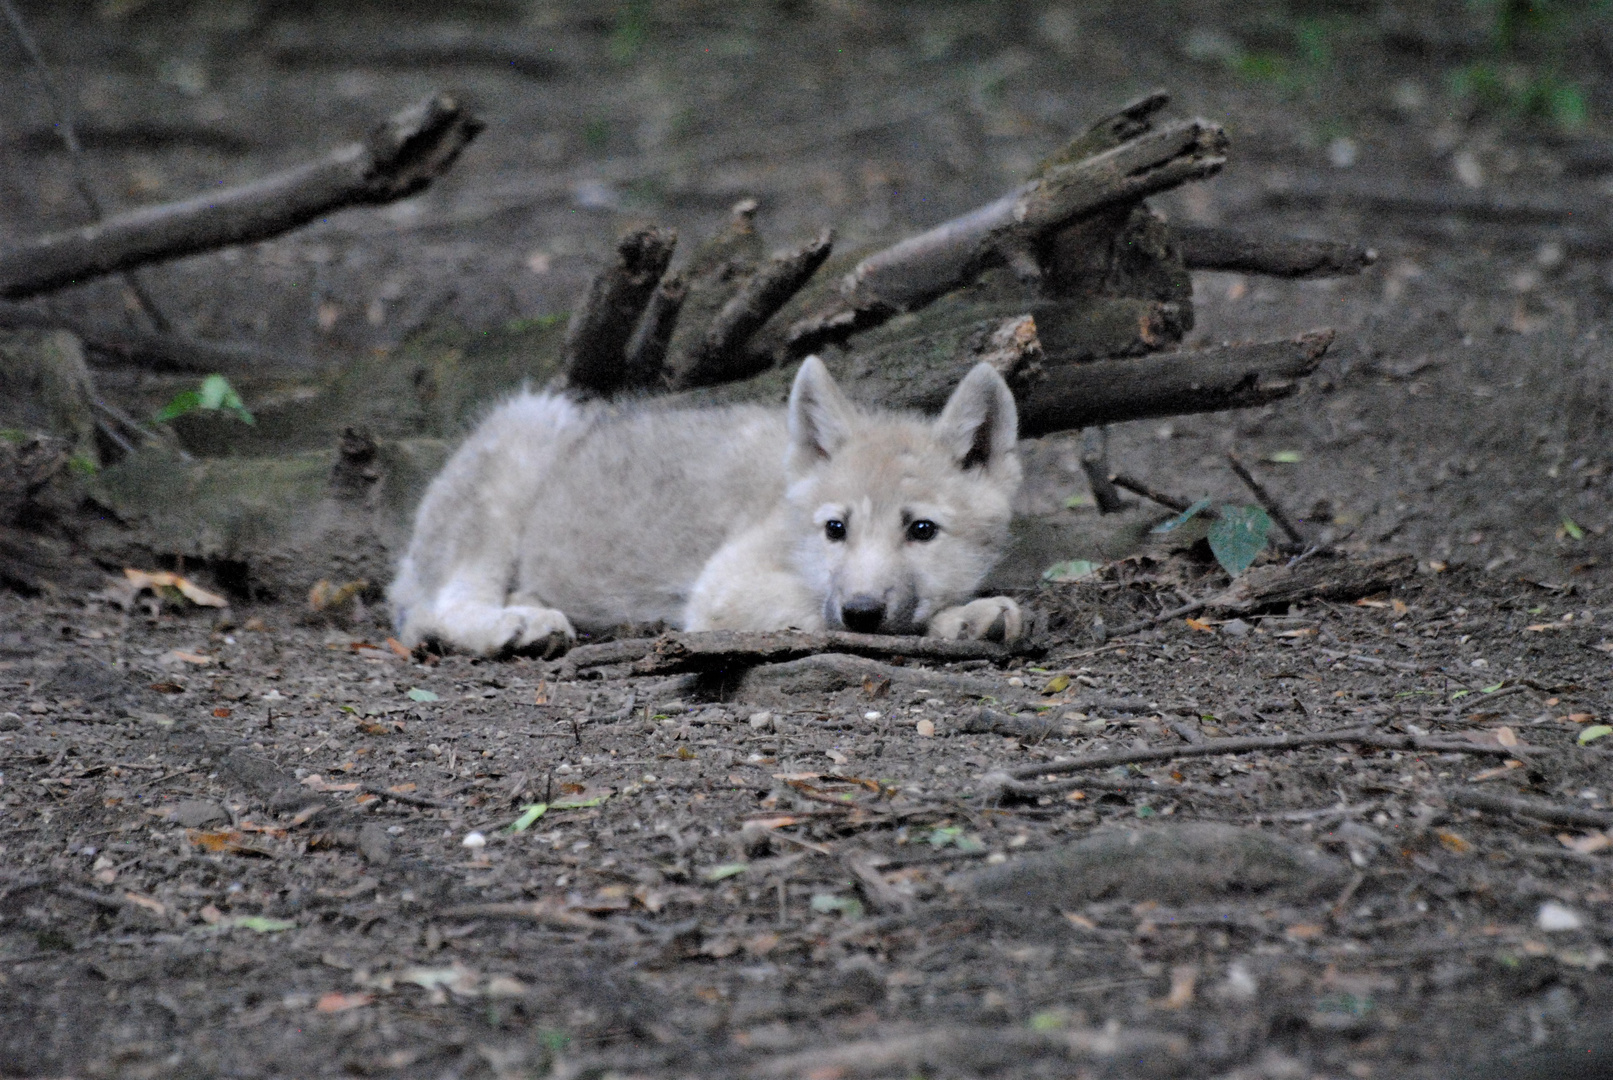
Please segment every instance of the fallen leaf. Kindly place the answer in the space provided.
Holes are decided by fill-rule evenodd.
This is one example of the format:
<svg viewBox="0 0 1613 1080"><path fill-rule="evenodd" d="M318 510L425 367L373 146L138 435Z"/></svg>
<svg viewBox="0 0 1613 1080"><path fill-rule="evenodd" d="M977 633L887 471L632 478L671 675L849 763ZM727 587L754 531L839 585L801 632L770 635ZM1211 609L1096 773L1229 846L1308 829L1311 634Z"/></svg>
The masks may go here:
<svg viewBox="0 0 1613 1080"><path fill-rule="evenodd" d="M1187 618L1185 622L1187 626L1194 630L1204 632L1214 632L1214 626L1207 621L1195 618Z"/></svg>
<svg viewBox="0 0 1613 1080"><path fill-rule="evenodd" d="M176 590L179 594L196 605L223 608L229 606L227 600L221 596L204 589L178 574L164 571L146 572L130 568L124 568L125 577L135 593L148 589L156 593L165 588Z"/></svg>
<svg viewBox="0 0 1613 1080"><path fill-rule="evenodd" d="M198 914L203 921L210 925L217 925L222 921L223 916L220 910L212 904L208 904L201 908Z"/></svg>
<svg viewBox="0 0 1613 1080"><path fill-rule="evenodd" d="M1286 937L1297 941L1311 940L1323 936L1325 928L1318 924L1299 923L1288 926L1284 932Z"/></svg>
<svg viewBox="0 0 1613 1080"><path fill-rule="evenodd" d="M388 649L401 658L407 658L411 656L411 651L400 642L397 638L389 636L385 640L385 644Z"/></svg>
<svg viewBox="0 0 1613 1080"><path fill-rule="evenodd" d="M308 595L308 604L311 609L318 612L334 609L347 603L369 586L368 580L352 580L337 586L327 579L321 579L312 586Z"/></svg>
<svg viewBox="0 0 1613 1080"><path fill-rule="evenodd" d="M933 737L937 731L934 722L928 719L920 719L915 726L916 734L921 737Z"/></svg>
<svg viewBox="0 0 1613 1080"><path fill-rule="evenodd" d="M1041 694L1049 696L1064 692L1071 685L1071 677L1067 674L1058 674L1049 679L1042 689Z"/></svg>
<svg viewBox="0 0 1613 1080"><path fill-rule="evenodd" d="M204 851L212 853L250 855L272 858L273 852L253 844L244 833L238 830L209 831L194 829L186 829L186 836L189 842Z"/></svg>
<svg viewBox="0 0 1613 1080"><path fill-rule="evenodd" d="M131 892L124 892L124 899L153 913L160 916L166 915L166 908L164 904L154 898Z"/></svg>
<svg viewBox="0 0 1613 1080"><path fill-rule="evenodd" d="M297 925L294 921L258 916L240 916L222 920L218 925L222 928L239 928L251 930L258 933L275 933L295 929Z"/></svg>
<svg viewBox="0 0 1613 1080"><path fill-rule="evenodd" d="M849 763L850 759L847 755L837 750L829 749L824 752L833 762L839 765L844 765Z"/></svg>
<svg viewBox="0 0 1613 1080"><path fill-rule="evenodd" d="M1445 830L1438 830L1435 835L1442 847L1454 854L1461 855L1468 854L1472 849L1472 845L1458 834Z"/></svg>
<svg viewBox="0 0 1613 1080"><path fill-rule="evenodd" d="M1084 801L1087 797L1085 792L1078 789L1069 792L1064 798L1068 801Z"/></svg>
<svg viewBox="0 0 1613 1080"><path fill-rule="evenodd" d="M1567 715L1566 719L1572 723L1583 724L1595 719L1595 714L1584 712L1576 712Z"/></svg>
<svg viewBox="0 0 1613 1080"><path fill-rule="evenodd" d="M412 700L418 702L435 702L440 700L439 695L432 691L416 687L409 690L406 696Z"/></svg>
<svg viewBox="0 0 1613 1080"><path fill-rule="evenodd" d="M736 862L717 865L709 869L702 874L702 879L710 883L714 883L743 873L749 868L748 864Z"/></svg>
<svg viewBox="0 0 1613 1080"><path fill-rule="evenodd" d="M1613 838L1606 833L1593 831L1577 838L1567 833L1558 834L1557 839L1567 848L1580 854L1591 854L1595 852L1613 848Z"/></svg>
<svg viewBox="0 0 1613 1080"><path fill-rule="evenodd" d="M1502 746L1510 748L1518 746L1518 739L1515 732L1508 726L1503 726L1495 730L1496 741Z"/></svg>
<svg viewBox="0 0 1613 1080"><path fill-rule="evenodd" d="M508 826L505 831L515 833L523 832L545 814L549 808L546 803L535 803L524 806L523 813Z"/></svg>
<svg viewBox="0 0 1613 1080"><path fill-rule="evenodd" d="M1405 615L1409 610L1409 606L1404 601L1397 599L1391 599L1391 607L1394 613L1398 615Z"/></svg>
<svg viewBox="0 0 1613 1080"><path fill-rule="evenodd" d="M1613 733L1613 726L1600 724L1587 727L1578 734L1577 742L1581 745L1586 745Z"/></svg>
<svg viewBox="0 0 1613 1080"><path fill-rule="evenodd" d="M157 662L161 665L171 665L177 663L182 663L197 666L207 666L213 662L214 658L196 653L175 649L159 655Z"/></svg>
<svg viewBox="0 0 1613 1080"><path fill-rule="evenodd" d="M1185 964L1172 967L1170 988L1165 998L1157 1003L1160 1007L1172 1010L1184 1008L1193 1002L1199 970L1196 965Z"/></svg>

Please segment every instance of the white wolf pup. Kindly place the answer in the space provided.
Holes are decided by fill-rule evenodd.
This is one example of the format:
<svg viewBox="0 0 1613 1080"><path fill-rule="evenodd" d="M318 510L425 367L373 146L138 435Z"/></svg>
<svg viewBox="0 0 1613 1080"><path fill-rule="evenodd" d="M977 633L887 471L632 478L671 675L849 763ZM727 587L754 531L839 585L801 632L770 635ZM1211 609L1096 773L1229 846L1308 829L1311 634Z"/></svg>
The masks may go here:
<svg viewBox="0 0 1613 1080"><path fill-rule="evenodd" d="M427 640L485 656L539 644L552 650L584 631L659 620L687 630L835 630L966 638L1022 636L1024 619L1013 599L973 597L1007 541L1011 500L1021 480L1015 402L1001 375L984 363L969 371L937 420L860 410L845 398L820 360L811 356L799 368L786 410L749 406L688 410L581 405L551 394L521 394L495 410L450 460L423 497L412 542L389 593L404 644Z"/></svg>

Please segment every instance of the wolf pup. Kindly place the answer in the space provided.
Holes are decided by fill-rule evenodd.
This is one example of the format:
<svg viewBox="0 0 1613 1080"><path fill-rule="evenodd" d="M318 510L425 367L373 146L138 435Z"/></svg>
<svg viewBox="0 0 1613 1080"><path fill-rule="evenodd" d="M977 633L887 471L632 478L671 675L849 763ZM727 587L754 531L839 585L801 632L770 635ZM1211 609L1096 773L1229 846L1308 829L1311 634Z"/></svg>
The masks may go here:
<svg viewBox="0 0 1613 1080"><path fill-rule="evenodd" d="M431 483L418 512L413 539L389 593L404 644L428 640L484 656L535 645L554 651L583 631L658 620L688 630L824 630L1014 640L1024 632L1022 611L1009 597L973 598L1007 541L1011 500L1021 480L1015 402L1001 375L984 363L969 371L937 419L861 410L846 399L819 358L809 357L796 375L786 410L749 406L688 410L580 405L557 395L523 393L494 410Z"/></svg>

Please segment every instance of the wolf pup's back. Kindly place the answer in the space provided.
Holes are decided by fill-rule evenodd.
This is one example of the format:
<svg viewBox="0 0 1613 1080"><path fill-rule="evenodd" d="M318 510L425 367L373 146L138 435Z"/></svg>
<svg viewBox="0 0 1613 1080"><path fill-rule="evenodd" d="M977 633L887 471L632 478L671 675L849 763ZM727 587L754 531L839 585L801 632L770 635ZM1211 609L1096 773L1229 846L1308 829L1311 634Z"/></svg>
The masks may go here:
<svg viewBox="0 0 1613 1080"><path fill-rule="evenodd" d="M969 374L939 420L864 412L846 401L819 360L810 357L797 376L787 411L745 406L700 410L582 406L555 395L525 393L495 410L450 460L421 503L413 539L389 594L405 644L431 640L483 655L538 645L554 649L584 630L657 620L694 629L852 628L867 631L1017 637L1021 626L1018 607L1004 598L969 601L1006 541L1009 503L1019 480L1013 400L999 374L982 364Z"/></svg>

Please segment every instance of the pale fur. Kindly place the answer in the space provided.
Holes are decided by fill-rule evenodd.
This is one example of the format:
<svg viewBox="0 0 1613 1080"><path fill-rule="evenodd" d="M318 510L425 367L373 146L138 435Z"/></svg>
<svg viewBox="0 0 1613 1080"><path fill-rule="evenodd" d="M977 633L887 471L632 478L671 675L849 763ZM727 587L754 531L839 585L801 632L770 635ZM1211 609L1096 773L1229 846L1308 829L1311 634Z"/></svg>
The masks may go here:
<svg viewBox="0 0 1613 1080"><path fill-rule="evenodd" d="M685 629L812 630L841 627L845 601L884 604L879 632L1016 639L1024 630L1020 609L1008 598L971 599L1006 544L1011 499L1020 481L1013 399L998 373L983 363L968 374L938 420L859 410L845 399L820 361L809 357L798 373L787 410L742 406L697 410L584 406L551 394L522 394L496 409L455 454L429 488L419 509L413 539L389 593L404 644L428 640L483 655L540 644L555 649L584 631L659 620ZM907 537L914 519L933 520L940 529L928 543ZM844 540L828 539L824 523L831 517L846 523Z"/></svg>

